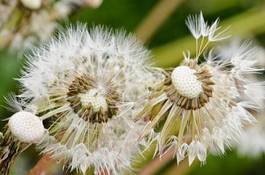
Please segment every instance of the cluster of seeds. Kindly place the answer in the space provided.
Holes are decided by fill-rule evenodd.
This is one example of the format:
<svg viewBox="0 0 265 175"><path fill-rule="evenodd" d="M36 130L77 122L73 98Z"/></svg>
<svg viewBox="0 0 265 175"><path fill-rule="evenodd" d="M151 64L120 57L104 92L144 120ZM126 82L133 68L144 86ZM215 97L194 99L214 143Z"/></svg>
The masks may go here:
<svg viewBox="0 0 265 175"><path fill-rule="evenodd" d="M99 123L106 122L114 116L117 112L117 105L119 101L119 95L116 91L114 87L111 87L111 81L107 90L109 92L99 92L105 89L96 88L93 84L97 84L94 79L88 75L83 75L79 77L77 77L73 80L68 89L67 100L75 113L79 115L79 117L83 119L92 123Z"/></svg>
<svg viewBox="0 0 265 175"><path fill-rule="evenodd" d="M224 153L225 147L230 146L231 142L237 140L243 130L245 124L252 124L255 120L249 110L254 110L261 106L264 99L257 96L252 95L254 90L260 92L259 96L264 97L264 83L248 78L260 72L256 67L253 55L250 48L243 46L228 52L232 54L223 54L216 51L203 58L204 62L199 63L210 43L227 38L225 31L218 27L218 19L211 25L204 21L202 14L188 18L187 23L196 41L196 52L194 56L186 55L181 65L174 68L165 70L152 67L148 60L149 53L134 37L118 32L114 33L101 27L97 27L89 31L84 27L72 28L32 54L30 58L30 63L23 75L19 80L23 87L22 93L18 97L20 103L12 103L20 106L20 110L9 119L9 130L18 141L37 144L43 153L51 155L56 159L64 163L65 167L71 170L81 170L85 175L90 166L94 168L96 174L106 170L109 174L118 174L129 169L134 155L151 144L157 143L156 154L163 155L168 148L174 148L178 163L187 157L190 164L197 158L202 162L206 161L208 151L212 150Z"/></svg>
<svg viewBox="0 0 265 175"><path fill-rule="evenodd" d="M182 66L176 68L171 72L166 73L171 74L171 78L168 74L167 76L167 80L165 80L165 84L166 88L165 91L172 102L177 104L177 106L187 110L195 110L200 108L204 106L209 100L212 95L214 82L211 79L212 75L206 67L202 67L198 65L192 60L188 63L186 63Z"/></svg>

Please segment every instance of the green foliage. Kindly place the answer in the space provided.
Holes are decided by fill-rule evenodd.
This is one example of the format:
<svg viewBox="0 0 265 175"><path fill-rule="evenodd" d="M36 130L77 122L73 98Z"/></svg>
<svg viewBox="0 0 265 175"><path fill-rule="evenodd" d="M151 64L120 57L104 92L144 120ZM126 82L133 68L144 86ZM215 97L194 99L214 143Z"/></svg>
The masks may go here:
<svg viewBox="0 0 265 175"><path fill-rule="evenodd" d="M1 104L0 111L0 118L3 119L7 117L8 115L8 111L2 106L6 106L4 97L6 97L9 93L14 92L18 91L17 90L18 85L15 79L16 78L18 77L19 72L22 65L22 58L20 59L18 59L16 55L10 53L10 52L2 50L0 52L0 106ZM3 122L0 122L0 126L3 126Z"/></svg>

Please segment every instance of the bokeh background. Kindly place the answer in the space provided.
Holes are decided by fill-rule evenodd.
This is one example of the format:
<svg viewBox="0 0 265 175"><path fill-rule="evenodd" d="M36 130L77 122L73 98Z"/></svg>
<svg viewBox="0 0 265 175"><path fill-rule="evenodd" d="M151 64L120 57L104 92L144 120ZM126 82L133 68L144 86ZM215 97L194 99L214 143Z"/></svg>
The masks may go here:
<svg viewBox="0 0 265 175"><path fill-rule="evenodd" d="M182 58L182 51L189 49L193 49L194 45L185 23L186 15L203 12L207 20L212 21L219 17L223 26L230 26L230 32L235 36L244 39L249 39L253 40L255 44L265 47L265 0L104 0L102 4L99 8L94 9L86 7L74 12L68 19L60 22L61 27L65 27L71 24L84 23L89 27L99 24L108 26L114 28L122 28L129 32L133 32L145 43L146 47L153 51L153 58L157 66L166 67L172 67L177 65ZM265 175L265 156L261 155L257 157L239 156L236 150L230 149L224 156L209 156L205 165L196 163L189 168L185 163L177 168L176 164L176 160L164 161L157 162L146 167L157 171L151 174L172 175L176 174L199 175L224 175ZM25 62L24 58L20 56L16 53L7 49L1 49L0 54L0 114L1 119L0 128L7 122L3 120L11 115L3 106L5 106L4 97L13 92L18 92L18 85L15 79L18 77L22 67ZM36 162L39 156L32 148L21 156L12 170L12 174L17 175L25 175Z"/></svg>

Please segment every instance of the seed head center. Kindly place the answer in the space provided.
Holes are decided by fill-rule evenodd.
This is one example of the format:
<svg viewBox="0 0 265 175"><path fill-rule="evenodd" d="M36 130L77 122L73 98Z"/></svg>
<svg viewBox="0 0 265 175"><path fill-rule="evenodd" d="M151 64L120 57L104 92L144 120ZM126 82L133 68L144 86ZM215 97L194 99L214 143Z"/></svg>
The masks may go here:
<svg viewBox="0 0 265 175"><path fill-rule="evenodd" d="M97 81L92 76L84 74L84 75L76 77L69 86L67 94L67 100L74 113L75 113L81 118L92 123L104 123L116 115L117 111L117 105L119 101L119 95L117 92L115 87L111 84L106 85Z"/></svg>
<svg viewBox="0 0 265 175"><path fill-rule="evenodd" d="M92 106L94 112L99 112L101 108L105 113L108 109L108 105L105 97L96 89L91 89L84 93L80 93L79 95L81 103L83 107L87 107Z"/></svg>
<svg viewBox="0 0 265 175"><path fill-rule="evenodd" d="M174 86L179 94L190 99L196 98L199 97L202 92L203 92L202 83L200 82L195 74L196 71L187 66L179 66L174 69L171 75L172 82Z"/></svg>

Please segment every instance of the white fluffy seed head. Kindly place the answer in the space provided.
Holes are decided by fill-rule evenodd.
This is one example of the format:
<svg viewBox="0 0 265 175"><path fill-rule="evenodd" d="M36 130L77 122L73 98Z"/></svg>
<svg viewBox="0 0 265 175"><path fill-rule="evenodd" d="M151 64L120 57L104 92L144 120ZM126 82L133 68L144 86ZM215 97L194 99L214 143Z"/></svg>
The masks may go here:
<svg viewBox="0 0 265 175"><path fill-rule="evenodd" d="M131 158L139 149L139 139L141 132L145 126L145 122L133 120L134 114L142 109L142 105L150 91L149 87L151 88L155 87L153 81L163 80L163 75L158 71L151 69L148 59L150 53L131 35L127 36L124 32L116 31L102 27L96 27L88 31L85 26L70 27L66 33L62 33L42 47L33 51L28 60L30 63L20 80L24 88L22 93L23 101L30 101L30 104L23 105L28 109L36 108L40 111L44 110L47 111L37 115L48 120L51 117L57 121L49 128L51 140L46 138L41 142L39 147L43 153L46 153L52 156L57 160L67 162L67 168L74 170L85 172L89 167L93 166L97 175L106 170L112 174L121 174L121 170L129 167ZM99 95L93 96L97 91ZM145 140L140 143L145 145ZM54 105L59 107L54 109ZM60 121L56 119L60 116ZM40 105L44 103L48 105ZM58 96L51 95L58 94ZM100 109L100 111L94 111Z"/></svg>
<svg viewBox="0 0 265 175"><path fill-rule="evenodd" d="M21 0L21 3L26 7L32 10L34 10L40 8L42 3L42 0Z"/></svg>
<svg viewBox="0 0 265 175"><path fill-rule="evenodd" d="M79 95L81 100L82 105L85 106L90 106L90 105L92 106L94 111L97 112L101 109L106 112L108 108L108 105L106 100L104 96L97 91L99 90L93 89L90 90L86 93L81 94Z"/></svg>
<svg viewBox="0 0 265 175"><path fill-rule="evenodd" d="M179 66L174 69L171 76L172 82L178 93L183 96L192 99L198 97L202 92L203 91L201 83L197 78L195 74L194 76L195 71L187 66Z"/></svg>
<svg viewBox="0 0 265 175"><path fill-rule="evenodd" d="M40 118L29 112L24 111L20 111L11 116L8 123L9 128L11 132L19 141L27 143L38 143L42 138L45 132L45 129Z"/></svg>

